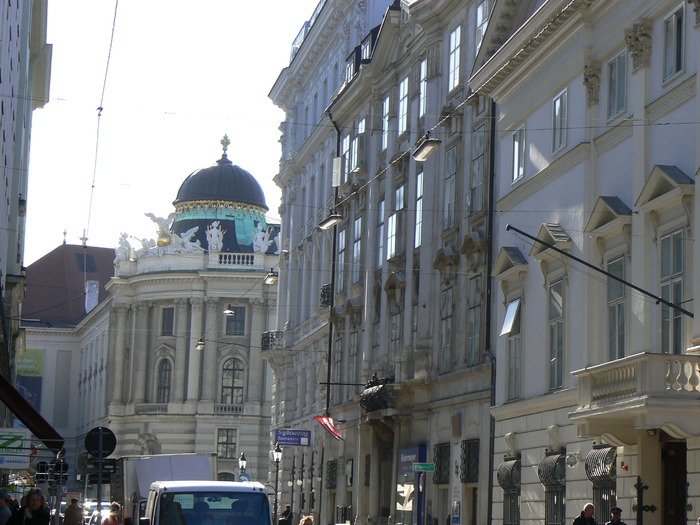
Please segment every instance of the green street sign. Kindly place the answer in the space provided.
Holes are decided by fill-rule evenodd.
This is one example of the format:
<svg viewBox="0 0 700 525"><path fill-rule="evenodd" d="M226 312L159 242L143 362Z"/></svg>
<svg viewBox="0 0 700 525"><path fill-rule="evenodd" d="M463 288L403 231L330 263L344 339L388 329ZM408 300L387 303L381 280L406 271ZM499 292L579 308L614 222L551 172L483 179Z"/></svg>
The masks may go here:
<svg viewBox="0 0 700 525"><path fill-rule="evenodd" d="M420 472L430 472L435 471L435 463L414 463L412 464L413 468L413 471Z"/></svg>

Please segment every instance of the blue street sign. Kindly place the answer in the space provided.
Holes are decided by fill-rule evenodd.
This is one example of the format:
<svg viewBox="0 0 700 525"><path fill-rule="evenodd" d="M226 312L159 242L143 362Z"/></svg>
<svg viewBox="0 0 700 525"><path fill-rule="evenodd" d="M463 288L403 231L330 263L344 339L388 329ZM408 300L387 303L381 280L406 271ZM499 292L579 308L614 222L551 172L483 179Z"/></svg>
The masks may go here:
<svg viewBox="0 0 700 525"><path fill-rule="evenodd" d="M310 446L311 438L311 430L277 429L275 435L275 442L282 446Z"/></svg>
<svg viewBox="0 0 700 525"><path fill-rule="evenodd" d="M250 475L250 474L244 472L239 474L238 479L239 482L250 482L252 479Z"/></svg>

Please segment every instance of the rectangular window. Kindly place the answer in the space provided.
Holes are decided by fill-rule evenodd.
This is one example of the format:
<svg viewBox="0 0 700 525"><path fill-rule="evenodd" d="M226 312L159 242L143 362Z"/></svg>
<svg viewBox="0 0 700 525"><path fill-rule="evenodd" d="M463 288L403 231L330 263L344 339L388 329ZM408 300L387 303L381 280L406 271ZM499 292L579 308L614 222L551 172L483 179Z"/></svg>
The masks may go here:
<svg viewBox="0 0 700 525"><path fill-rule="evenodd" d="M423 173L419 172L416 177L416 206L414 248L417 248L421 246L422 238L422 227L423 205Z"/></svg>
<svg viewBox="0 0 700 525"><path fill-rule="evenodd" d="M398 254L397 238L398 234L398 212L389 216L387 220L387 259L390 259L394 257Z"/></svg>
<svg viewBox="0 0 700 525"><path fill-rule="evenodd" d="M358 332L353 330L350 334L349 349L349 356L347 380L348 383L356 383L356 378L357 359L358 351ZM357 388L349 384L349 389L353 392L353 396L357 392Z"/></svg>
<svg viewBox="0 0 700 525"><path fill-rule="evenodd" d="M608 117L613 117L625 111L626 103L627 66L626 52L618 56L609 63L609 78L608 101Z"/></svg>
<svg viewBox="0 0 700 525"><path fill-rule="evenodd" d="M361 274L361 248L362 226L362 217L357 217L354 222L353 235L353 251L352 274L352 282L354 283L359 282Z"/></svg>
<svg viewBox="0 0 700 525"><path fill-rule="evenodd" d="M513 309L511 323L509 328L507 343L507 378L508 382L507 389L507 400L512 400L519 399L521 395L521 323L520 321L521 317L519 305L520 299L510 303L508 311L511 312L511 305L516 305Z"/></svg>
<svg viewBox="0 0 700 525"><path fill-rule="evenodd" d="M246 313L245 307L239 306L233 306L228 308L234 313L226 316L226 328L225 333L228 335L240 336L245 335Z"/></svg>
<svg viewBox="0 0 700 525"><path fill-rule="evenodd" d="M396 187L394 195L395 210L397 211L403 209L405 205L405 188L403 184Z"/></svg>
<svg viewBox="0 0 700 525"><path fill-rule="evenodd" d="M384 246L384 201L383 199L378 202L377 213L378 214L377 221L377 267L381 268L384 260L384 256L383 252Z"/></svg>
<svg viewBox="0 0 700 525"><path fill-rule="evenodd" d="M361 50L361 59L364 60L369 60L371 55L371 39L370 41L369 39L362 43Z"/></svg>
<svg viewBox="0 0 700 525"><path fill-rule="evenodd" d="M406 77L399 83L399 96L398 119L398 134L402 134L407 130L408 108L408 77Z"/></svg>
<svg viewBox="0 0 700 525"><path fill-rule="evenodd" d="M482 282L482 278L480 275L470 279L468 285L468 301L467 324L467 366L473 366L477 365L481 362L480 339L481 315Z"/></svg>
<svg viewBox="0 0 700 525"><path fill-rule="evenodd" d="M610 360L620 359L625 356L625 286L620 282L608 276L607 288L608 328L608 337ZM625 260L623 256L608 263L607 272L622 279L625 279Z"/></svg>
<svg viewBox="0 0 700 525"><path fill-rule="evenodd" d="M449 43L449 59L448 82L448 91L452 90L459 85L460 81L459 74L460 76L460 66L461 26L457 26L450 34Z"/></svg>
<svg viewBox="0 0 700 525"><path fill-rule="evenodd" d="M475 53L478 54L487 27L489 14L489 0L484 0L478 4L476 12L476 22L475 45Z"/></svg>
<svg viewBox="0 0 700 525"><path fill-rule="evenodd" d="M525 130L523 126L514 132L512 137L513 139L513 145L512 152L513 150L512 181L514 182L521 179L524 175L525 163Z"/></svg>
<svg viewBox="0 0 700 525"><path fill-rule="evenodd" d="M564 284L561 279L549 285L548 317L549 337L549 389L555 389L563 387L563 356L564 334Z"/></svg>
<svg viewBox="0 0 700 525"><path fill-rule="evenodd" d="M455 211L456 185L457 161L457 148L456 146L449 149L446 154L445 165L444 201L443 222L443 229L447 230L455 226Z"/></svg>
<svg viewBox="0 0 700 525"><path fill-rule="evenodd" d="M236 429L218 429L217 434L217 454L219 458L232 459L236 459L236 449L237 433Z"/></svg>
<svg viewBox="0 0 700 525"><path fill-rule="evenodd" d="M440 364L442 371L449 371L451 364L451 344L452 340L451 335L453 309L452 296L452 287L442 290L441 296L440 311L441 320L440 325Z"/></svg>
<svg viewBox="0 0 700 525"><path fill-rule="evenodd" d="M684 7L681 6L664 20L664 80L668 79L681 71L684 66L683 50L684 46Z"/></svg>
<svg viewBox="0 0 700 525"><path fill-rule="evenodd" d="M552 106L552 129L553 133L552 138L552 150L556 151L566 145L567 107L567 91L563 90L553 101Z"/></svg>
<svg viewBox="0 0 700 525"><path fill-rule="evenodd" d="M389 121L390 101L390 97L388 96L383 100L382 107L382 123L381 146L381 150L386 150L388 146L388 127Z"/></svg>
<svg viewBox="0 0 700 525"><path fill-rule="evenodd" d="M341 184L348 182L348 174L351 168L350 141L350 137L351 136L347 135L342 138L341 145L341 154L343 161L343 166L341 180Z"/></svg>
<svg viewBox="0 0 700 525"><path fill-rule="evenodd" d="M419 118L425 116L427 105L427 59L425 59L420 62L419 75L419 110L418 114Z"/></svg>
<svg viewBox="0 0 700 525"><path fill-rule="evenodd" d="M174 307L162 308L161 334L161 336L174 336Z"/></svg>
<svg viewBox="0 0 700 525"><path fill-rule="evenodd" d="M483 209L484 165L484 152L485 126L482 125L472 133L471 156L471 172L469 202L467 206L467 210L470 215L478 212Z"/></svg>
<svg viewBox="0 0 700 525"><path fill-rule="evenodd" d="M354 73L354 66L353 61L350 61L346 63L345 74L345 82L348 83L350 82Z"/></svg>
<svg viewBox="0 0 700 525"><path fill-rule="evenodd" d="M361 119L357 125L357 133L352 140L349 171L352 171L360 167L364 167L365 163L364 160L365 156L364 149L364 145L365 119Z"/></svg>
<svg viewBox="0 0 700 525"><path fill-rule="evenodd" d="M345 244L346 240L345 236L346 234L345 229L341 229L338 234L338 254L336 264L336 282L337 286L336 288L338 293L344 291L344 283L345 255L345 251L346 249Z"/></svg>
<svg viewBox="0 0 700 525"><path fill-rule="evenodd" d="M683 272L684 268L683 259L683 229L675 232L661 238L660 254L661 258L660 265L660 274L661 296L664 300L676 305L683 305ZM682 340L682 316L681 312L666 305L661 304L661 349L662 353L681 354L683 349Z"/></svg>
<svg viewBox="0 0 700 525"><path fill-rule="evenodd" d="M333 364L331 374L331 383L335 384L330 386L334 404L340 403L345 398L344 394L345 386L338 384L342 382L343 360L343 336L342 332L338 332L338 336L335 340L333 350Z"/></svg>

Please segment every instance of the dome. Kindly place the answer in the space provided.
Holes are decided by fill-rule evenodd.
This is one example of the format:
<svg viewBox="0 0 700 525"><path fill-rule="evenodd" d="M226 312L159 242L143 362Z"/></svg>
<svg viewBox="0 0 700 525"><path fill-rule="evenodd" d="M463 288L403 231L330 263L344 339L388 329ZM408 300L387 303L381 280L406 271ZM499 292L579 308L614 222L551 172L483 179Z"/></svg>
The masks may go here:
<svg viewBox="0 0 700 525"><path fill-rule="evenodd" d="M177 194L176 199L173 204L177 205L186 202L215 201L224 201L257 206L268 210L262 189L257 181L249 172L233 164L224 153L214 166L197 170L188 176L182 184Z"/></svg>

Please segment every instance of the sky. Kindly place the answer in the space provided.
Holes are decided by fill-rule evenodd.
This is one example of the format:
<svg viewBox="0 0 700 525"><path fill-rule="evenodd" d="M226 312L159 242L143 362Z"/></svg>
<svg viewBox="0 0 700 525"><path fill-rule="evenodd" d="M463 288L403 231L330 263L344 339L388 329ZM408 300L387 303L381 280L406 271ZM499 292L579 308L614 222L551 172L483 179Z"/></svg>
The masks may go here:
<svg viewBox="0 0 700 525"><path fill-rule="evenodd" d="M150 212L163 218L174 210L172 203L182 182L192 171L213 165L222 155L221 140L225 133L230 137L229 160L254 175L265 191L270 220L277 221L280 191L273 182L281 155L279 126L285 115L267 96L282 69L288 65L292 42L320 0L117 0L49 0L47 42L53 46L49 103L33 113L27 204L27 230L24 261L25 267L63 243L79 244L86 230L88 246L116 247L122 231L137 238L156 237L156 225L143 214ZM110 45L116 5L116 20L111 52Z"/></svg>

